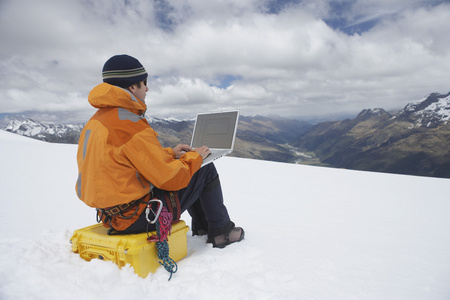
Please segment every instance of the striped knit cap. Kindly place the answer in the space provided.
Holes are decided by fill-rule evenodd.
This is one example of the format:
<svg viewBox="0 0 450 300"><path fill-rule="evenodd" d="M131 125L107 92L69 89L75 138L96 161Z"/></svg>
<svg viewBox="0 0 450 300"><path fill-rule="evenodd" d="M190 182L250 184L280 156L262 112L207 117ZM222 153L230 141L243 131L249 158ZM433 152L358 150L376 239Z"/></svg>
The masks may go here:
<svg viewBox="0 0 450 300"><path fill-rule="evenodd" d="M127 88L134 84L147 79L148 75L145 69L141 63L135 58L128 55L117 55L110 58L104 65L102 72L103 81L110 84L124 88Z"/></svg>

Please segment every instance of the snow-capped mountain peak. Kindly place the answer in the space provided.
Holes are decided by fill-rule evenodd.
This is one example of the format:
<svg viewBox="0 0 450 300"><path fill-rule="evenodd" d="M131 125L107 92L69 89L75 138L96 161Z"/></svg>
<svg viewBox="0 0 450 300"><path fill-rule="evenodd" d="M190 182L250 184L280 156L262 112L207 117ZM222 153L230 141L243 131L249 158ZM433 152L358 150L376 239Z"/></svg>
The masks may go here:
<svg viewBox="0 0 450 300"><path fill-rule="evenodd" d="M427 97L419 102L407 104L402 111L398 113L397 117L405 116L412 117L415 121L415 127L435 127L442 123L447 124L450 119L450 93L445 95L436 93L432 93Z"/></svg>

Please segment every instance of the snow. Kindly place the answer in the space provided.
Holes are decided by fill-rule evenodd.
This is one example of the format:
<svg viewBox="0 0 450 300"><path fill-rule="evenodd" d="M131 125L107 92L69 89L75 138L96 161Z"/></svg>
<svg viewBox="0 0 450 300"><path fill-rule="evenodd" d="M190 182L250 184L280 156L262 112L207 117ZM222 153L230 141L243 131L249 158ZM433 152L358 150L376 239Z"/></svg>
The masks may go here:
<svg viewBox="0 0 450 300"><path fill-rule="evenodd" d="M445 98L440 98L438 101L431 104L427 107L427 110L435 113L440 116L442 121L449 121L450 119L450 96L449 96Z"/></svg>
<svg viewBox="0 0 450 300"><path fill-rule="evenodd" d="M424 117L430 117L434 116L442 122L447 123L450 119L450 96L443 98L438 98L437 101L430 104L425 108L419 111L415 112L416 115L422 116L422 118L416 122L416 126L422 123ZM405 110L414 110L415 106L414 104L409 104L410 109L406 106ZM427 128L431 123L431 122L427 124Z"/></svg>
<svg viewBox="0 0 450 300"><path fill-rule="evenodd" d="M169 275L162 267L144 279L137 276L129 266L120 269L112 263L95 259L88 263L71 251L69 240L74 230L95 223L95 212L76 198L75 186L77 174L75 145L51 144L16 135L0 130L0 198L2 202L0 213L0 299L217 299L411 299L450 300L450 203L449 199L450 181L445 179L374 173L225 157L217 161L216 165L220 174L226 202L232 219L246 230L246 239L223 249L215 249L205 242L206 237L192 237L188 231L188 256L178 263L178 271L169 282ZM183 213L182 218L190 225L189 215Z"/></svg>

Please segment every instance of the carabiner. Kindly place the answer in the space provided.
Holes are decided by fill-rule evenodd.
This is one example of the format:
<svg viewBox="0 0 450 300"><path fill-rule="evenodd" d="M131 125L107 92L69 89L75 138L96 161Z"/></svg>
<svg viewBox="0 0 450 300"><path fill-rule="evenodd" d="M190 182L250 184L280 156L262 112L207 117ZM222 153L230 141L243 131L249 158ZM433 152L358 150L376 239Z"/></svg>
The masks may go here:
<svg viewBox="0 0 450 300"><path fill-rule="evenodd" d="M162 209L163 205L161 200L155 198L155 199L150 200L147 205L146 212L146 220L151 224L155 224L157 221ZM158 207L156 214L151 208L151 203L152 203L155 202L159 204ZM155 216L156 217L152 220L149 219L149 215L151 211Z"/></svg>

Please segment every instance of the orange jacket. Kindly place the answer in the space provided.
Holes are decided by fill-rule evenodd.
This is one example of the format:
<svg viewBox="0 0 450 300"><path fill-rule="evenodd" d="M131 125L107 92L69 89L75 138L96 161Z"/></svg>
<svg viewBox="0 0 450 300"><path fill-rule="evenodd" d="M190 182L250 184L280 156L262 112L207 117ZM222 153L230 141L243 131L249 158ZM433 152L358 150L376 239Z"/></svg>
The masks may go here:
<svg viewBox="0 0 450 300"><path fill-rule="evenodd" d="M134 97L129 91L106 83L101 83L90 92L88 99L91 105L99 109L85 126L80 136L77 157L79 175L76 186L77 196L90 207L105 208L133 201L140 198L149 193L153 185L161 189L171 191L179 190L187 186L192 176L201 167L202 157L195 151L188 152L176 160L173 148L162 148L157 138L157 134L149 125L143 115L146 109L146 104Z"/></svg>

